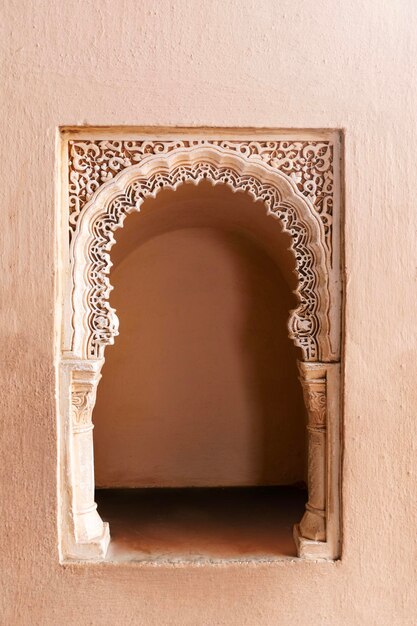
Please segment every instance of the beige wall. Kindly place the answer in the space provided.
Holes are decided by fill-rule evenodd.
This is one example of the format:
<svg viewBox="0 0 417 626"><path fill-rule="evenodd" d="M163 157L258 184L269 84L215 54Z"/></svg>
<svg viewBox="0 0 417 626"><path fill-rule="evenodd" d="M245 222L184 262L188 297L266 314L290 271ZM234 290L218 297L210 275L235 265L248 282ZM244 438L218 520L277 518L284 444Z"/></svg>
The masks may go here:
<svg viewBox="0 0 417 626"><path fill-rule="evenodd" d="M305 479L305 421L301 387L297 377L296 352L288 337L287 324L290 309L297 305L293 294L295 261L288 249L289 239L281 233L280 225L246 195L206 183L159 195L126 220L113 254L111 305L116 308L120 322L120 334L114 346L108 349L94 412L95 473L97 486L187 486L291 484Z"/></svg>
<svg viewBox="0 0 417 626"><path fill-rule="evenodd" d="M1 609L4 624L141 624L152 625L263 624L409 625L416 622L416 476L417 398L415 380L416 347L416 174L417 8L414 0L393 0L389 2L270 0L121 2L36 2L4 0L1 23L2 69L1 111L2 215L2 394ZM297 562L255 566L147 567L124 565L59 566L58 561L56 470L57 446L54 361L55 235L56 131L60 124L208 125L298 127L335 127L345 129L346 183L346 312L343 516L343 558L337 564Z"/></svg>

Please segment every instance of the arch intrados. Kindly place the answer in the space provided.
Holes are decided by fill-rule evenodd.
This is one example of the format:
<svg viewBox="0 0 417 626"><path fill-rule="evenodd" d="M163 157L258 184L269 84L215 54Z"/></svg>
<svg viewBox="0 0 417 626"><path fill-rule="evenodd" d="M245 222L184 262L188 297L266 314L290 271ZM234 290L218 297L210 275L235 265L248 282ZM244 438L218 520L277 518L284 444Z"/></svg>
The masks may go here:
<svg viewBox="0 0 417 626"><path fill-rule="evenodd" d="M185 182L196 184L207 178L213 185L224 183L235 192L245 190L255 201L262 200L268 214L280 220L284 231L289 232L292 238L291 248L295 256L299 283L295 291L300 304L290 313L289 330L294 343L302 349L306 361L325 360L328 352L328 317L329 299L327 285L326 255L323 245L323 226L319 218L288 177L266 164L250 161L244 157L218 147L208 146L195 148L181 148L163 156L153 155L139 164L128 168L97 190L80 217L71 247L74 287L73 300L74 320L73 354L80 358L96 358L103 355L105 345L113 342L113 336L117 334L117 319L108 302L111 286L108 279L110 268L110 250L115 241L113 231L121 227L127 214L139 210L146 197L155 197L162 188L176 189ZM95 287L94 299L99 301L102 310L95 318L109 326L102 332L99 328L91 340L91 326L95 321L91 310L92 266L95 261L99 266L100 276ZM93 342L99 347L94 355L89 348Z"/></svg>
<svg viewBox="0 0 417 626"><path fill-rule="evenodd" d="M220 231L231 232L241 235L256 246L260 248L270 257L293 296L293 307L298 303L293 292L297 286L297 278L295 268L295 255L290 248L291 238L289 234L283 231L279 220L271 234L270 223L262 200L255 201L245 190L232 191L228 186L222 184L214 185L211 180L205 180L195 184L186 181L175 190L166 189L159 192L155 198L146 198L139 212L134 212L122 228L118 229L111 252L111 276L119 265L126 262L131 253L137 248L153 238L174 230L190 228L213 228ZM254 207L257 202L260 206Z"/></svg>

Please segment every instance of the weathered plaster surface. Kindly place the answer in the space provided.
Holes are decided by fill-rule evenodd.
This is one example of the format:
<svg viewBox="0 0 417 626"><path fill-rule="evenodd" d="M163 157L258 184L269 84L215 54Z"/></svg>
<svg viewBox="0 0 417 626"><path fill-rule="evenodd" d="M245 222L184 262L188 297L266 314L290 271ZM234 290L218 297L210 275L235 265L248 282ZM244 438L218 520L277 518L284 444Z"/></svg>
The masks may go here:
<svg viewBox="0 0 417 626"><path fill-rule="evenodd" d="M417 494L415 441L417 436L415 370L417 341L415 165L417 80L417 9L413 0L399 0L390 3L271 1L228 0L160 2L20 2L5 0L1 22L2 83L0 148L3 176L2 281L2 530L0 542L2 618L5 624L251 624L414 624L417 615L415 505ZM189 125L345 128L346 184L346 330L343 557L340 563L284 562L275 565L199 567L64 566L58 565L56 509L56 426L54 356L54 303L56 207L55 198L57 126L68 124Z"/></svg>

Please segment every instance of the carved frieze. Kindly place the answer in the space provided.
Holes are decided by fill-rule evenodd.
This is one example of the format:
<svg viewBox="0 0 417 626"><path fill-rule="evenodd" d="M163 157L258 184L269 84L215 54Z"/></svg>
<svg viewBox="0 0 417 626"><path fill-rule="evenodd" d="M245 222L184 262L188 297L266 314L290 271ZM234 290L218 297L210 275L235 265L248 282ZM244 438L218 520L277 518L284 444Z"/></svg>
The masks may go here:
<svg viewBox="0 0 417 626"><path fill-rule="evenodd" d="M323 223L325 235L325 245L330 253L332 245L332 227L334 182L333 163L333 144L329 141L248 141L200 139L196 140L156 141L116 140L70 141L68 158L69 170L69 220L70 236L72 236L81 211L97 189L127 167L138 164L149 156L167 154L177 149L211 145L221 147L243 156L247 159L264 163L288 176L296 185L298 189L312 204Z"/></svg>
<svg viewBox="0 0 417 626"><path fill-rule="evenodd" d="M320 279L317 259L320 254L324 265L326 255L324 246L320 249L320 237L312 232L313 222L306 220L298 204L296 193L289 184L284 196L278 185L282 178L275 184L268 182L268 173L261 169L258 176L247 173L245 161L241 158L234 162L234 167L224 165L228 158L228 153L223 151L203 151L185 154L189 162L184 162L184 153L177 151L172 157L172 167L167 171L167 162L163 161L153 173L146 176L140 175L128 184L125 191L114 196L108 206L94 219L90 229L93 235L86 251L90 260L86 268L88 288L88 324L91 331L88 342L88 359L102 356L104 346L111 344L118 333L118 322L117 317L109 302L111 287L109 280L110 250L114 242L113 232L123 224L126 214L139 209L144 198L155 195L159 189L174 189L183 182L191 182L195 184L204 179L217 183L225 183L236 191L248 192L255 200L261 200L269 213L279 219L284 230L291 235L299 283L296 291L300 304L291 314L289 324L289 335L302 350L306 361L313 361L319 358L319 335L324 333L328 323L326 304L322 297L327 293L319 288ZM326 271L323 265L322 274Z"/></svg>

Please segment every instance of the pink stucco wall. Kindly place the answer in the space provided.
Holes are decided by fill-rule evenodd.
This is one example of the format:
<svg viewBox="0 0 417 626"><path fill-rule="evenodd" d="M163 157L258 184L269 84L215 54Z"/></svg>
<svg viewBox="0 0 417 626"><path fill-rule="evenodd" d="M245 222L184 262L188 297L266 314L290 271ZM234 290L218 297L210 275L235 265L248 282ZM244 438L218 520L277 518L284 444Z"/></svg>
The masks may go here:
<svg viewBox="0 0 417 626"><path fill-rule="evenodd" d="M414 624L417 616L415 504L417 494L415 441L417 436L415 371L417 340L415 160L417 87L417 7L413 0L374 2L209 0L67 2L6 0L2 5L1 36L2 75L0 148L3 178L2 267L2 480L0 549L2 621L7 625L34 624L257 625L286 624ZM54 319L57 213L55 189L57 129L58 125L184 125L334 128L345 129L345 169L346 317L343 518L343 558L337 563L282 562L274 565L177 567L122 565L60 566L58 560L56 466L57 455L54 356Z"/></svg>

